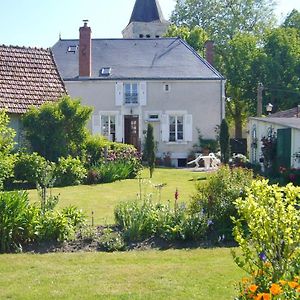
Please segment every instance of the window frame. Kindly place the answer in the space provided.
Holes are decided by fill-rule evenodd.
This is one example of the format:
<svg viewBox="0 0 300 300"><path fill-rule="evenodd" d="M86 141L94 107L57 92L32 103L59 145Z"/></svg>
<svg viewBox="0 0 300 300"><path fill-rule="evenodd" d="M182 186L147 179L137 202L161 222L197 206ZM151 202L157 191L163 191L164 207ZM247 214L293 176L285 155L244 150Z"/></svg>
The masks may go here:
<svg viewBox="0 0 300 300"><path fill-rule="evenodd" d="M138 105L139 103L139 84L136 82L125 82L123 85L123 99L124 105ZM136 93L134 90L133 86L136 86ZM127 92L127 87L129 87L129 92ZM127 100L129 99L130 101Z"/></svg>
<svg viewBox="0 0 300 300"><path fill-rule="evenodd" d="M114 114L101 114L100 117L100 121L101 135L105 136L106 137L113 142L116 141L116 115ZM107 117L107 124L108 122L107 129L107 134L104 133L104 128L105 124L103 122L105 117L106 119ZM114 128L112 131L112 126L114 126ZM112 118L114 119L112 122Z"/></svg>
<svg viewBox="0 0 300 300"><path fill-rule="evenodd" d="M180 114L170 114L168 115L169 121L169 142L172 143L176 143L180 142L180 143L185 141L184 132L184 125L185 127L184 120L184 115ZM172 121L171 123L171 118L174 118L175 123L174 125ZM182 129L180 131L177 127L181 125L182 127ZM175 126L175 130L171 130L171 126ZM175 139L171 139L171 134L174 135ZM183 135L182 136L182 138L179 138L179 134ZM181 124L179 122L179 118L181 118Z"/></svg>

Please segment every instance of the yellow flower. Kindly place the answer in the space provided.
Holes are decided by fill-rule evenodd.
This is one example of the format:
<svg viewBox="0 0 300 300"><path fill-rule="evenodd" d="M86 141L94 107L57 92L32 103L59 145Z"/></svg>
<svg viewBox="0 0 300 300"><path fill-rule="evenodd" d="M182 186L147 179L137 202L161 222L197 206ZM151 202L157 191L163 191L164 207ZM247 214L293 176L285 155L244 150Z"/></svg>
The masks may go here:
<svg viewBox="0 0 300 300"><path fill-rule="evenodd" d="M253 284L249 286L249 290L253 293L255 293L258 288L258 286L254 284Z"/></svg>
<svg viewBox="0 0 300 300"><path fill-rule="evenodd" d="M295 282L298 282L300 278L299 276L295 276L294 279Z"/></svg>
<svg viewBox="0 0 300 300"><path fill-rule="evenodd" d="M270 293L273 295L278 295L282 293L282 288L277 284L272 284L270 289Z"/></svg>
<svg viewBox="0 0 300 300"><path fill-rule="evenodd" d="M299 293L300 293L300 285L298 288L297 286L296 292Z"/></svg>
<svg viewBox="0 0 300 300"><path fill-rule="evenodd" d="M287 285L287 281L283 280L279 280L279 282L283 287L286 283Z"/></svg>
<svg viewBox="0 0 300 300"><path fill-rule="evenodd" d="M242 283L245 284L249 281L249 278L244 277L243 279L242 277Z"/></svg>
<svg viewBox="0 0 300 300"><path fill-rule="evenodd" d="M291 282L288 282L288 285L292 288L296 288L298 285L298 283L293 281L289 281Z"/></svg>

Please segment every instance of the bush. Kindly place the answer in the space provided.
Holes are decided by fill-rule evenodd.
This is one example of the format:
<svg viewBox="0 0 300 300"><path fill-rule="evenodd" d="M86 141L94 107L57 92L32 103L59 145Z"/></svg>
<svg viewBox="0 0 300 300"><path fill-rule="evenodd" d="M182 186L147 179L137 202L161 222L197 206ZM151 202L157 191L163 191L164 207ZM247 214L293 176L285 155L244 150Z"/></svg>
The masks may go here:
<svg viewBox="0 0 300 300"><path fill-rule="evenodd" d="M28 154L30 153L23 153L21 152L16 155L16 159L14 167L14 172L15 180L26 181L30 183L35 184L42 175L43 170L46 168L47 161L36 153Z"/></svg>
<svg viewBox="0 0 300 300"><path fill-rule="evenodd" d="M244 191L246 187L250 185L253 179L253 172L250 170L239 168L230 169L228 166L224 166L208 177L207 181L199 183L196 187L196 193L192 198L190 206L191 213L203 213L209 221L209 239L216 240L224 236L228 240L232 240L233 238L232 234L233 224L231 220L231 216L236 216L237 212L235 207L234 202Z"/></svg>
<svg viewBox="0 0 300 300"><path fill-rule="evenodd" d="M34 230L37 220L37 212L35 208L30 206L27 192L1 192L0 197L0 252L6 252L18 250L22 250L22 244L31 240L34 239Z"/></svg>
<svg viewBox="0 0 300 300"><path fill-rule="evenodd" d="M104 233L97 239L98 248L101 250L108 251L108 252L119 251L124 250L125 246L125 244L123 238L120 233L116 232L114 232L110 229L106 229L102 232Z"/></svg>
<svg viewBox="0 0 300 300"><path fill-rule="evenodd" d="M103 160L104 156L105 148L108 150L110 148L111 142L109 141L104 137L95 135L96 136L89 135L85 144L85 146L87 161L89 166L92 166L99 163L99 162Z"/></svg>
<svg viewBox="0 0 300 300"><path fill-rule="evenodd" d="M68 158L62 158L64 157L59 158L58 163L55 170L54 175L56 179L55 184L59 186L64 186L77 185L81 184L86 177L87 172L79 158L73 158L70 156L66 157Z"/></svg>
<svg viewBox="0 0 300 300"><path fill-rule="evenodd" d="M299 288L297 293L296 288L300 287L300 233L300 215L299 211L300 203L300 188L290 184L285 187L280 187L276 185L269 186L267 180L253 182L251 187L247 188L245 196L238 199L235 202L239 215L234 221L235 226L234 231L235 239L239 244L241 251L241 256L234 255L234 259L239 266L249 273L251 277L240 285L240 289L241 296L237 299L252 299L260 294L268 294L270 299L299 299Z"/></svg>
<svg viewBox="0 0 300 300"><path fill-rule="evenodd" d="M14 167L15 159L14 155L8 154L4 154L0 152L0 190L2 190L5 182L8 180L13 179L13 171Z"/></svg>
<svg viewBox="0 0 300 300"><path fill-rule="evenodd" d="M202 214L190 214L184 204L180 208L176 207L173 210L170 205L165 205L157 203L152 203L151 199L146 199L141 203L137 202L137 201L123 202L118 205L115 210L115 221L123 231L125 238L131 241L139 241L154 236L160 237L168 241L177 240L198 240L204 237L204 232L206 231L207 221Z"/></svg>

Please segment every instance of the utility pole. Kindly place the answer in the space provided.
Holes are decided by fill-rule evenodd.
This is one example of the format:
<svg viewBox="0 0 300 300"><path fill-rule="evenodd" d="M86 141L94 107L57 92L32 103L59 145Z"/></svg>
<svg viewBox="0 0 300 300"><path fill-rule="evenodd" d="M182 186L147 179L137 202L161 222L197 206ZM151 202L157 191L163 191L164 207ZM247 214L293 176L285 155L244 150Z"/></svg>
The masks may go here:
<svg viewBox="0 0 300 300"><path fill-rule="evenodd" d="M262 83L259 82L258 84L257 93L257 117L261 117L262 115L262 93L264 88Z"/></svg>

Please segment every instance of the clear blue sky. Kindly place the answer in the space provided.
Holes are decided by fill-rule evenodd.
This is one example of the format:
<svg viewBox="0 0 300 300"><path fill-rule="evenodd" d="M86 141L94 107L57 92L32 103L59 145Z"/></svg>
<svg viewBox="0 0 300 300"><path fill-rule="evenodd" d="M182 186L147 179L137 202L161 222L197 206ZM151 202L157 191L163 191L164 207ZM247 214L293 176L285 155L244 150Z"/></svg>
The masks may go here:
<svg viewBox="0 0 300 300"><path fill-rule="evenodd" d="M0 44L11 45L39 47L51 47L58 39L60 32L63 38L78 38L78 29L82 23L82 19L89 19L92 32L94 38L117 38L121 37L121 31L127 24L129 20L135 0L0 0ZM300 11L300 0L278 0L279 4L276 11L277 17L283 19L294 7ZM175 4L175 0L160 0L161 5L165 18L169 18Z"/></svg>

